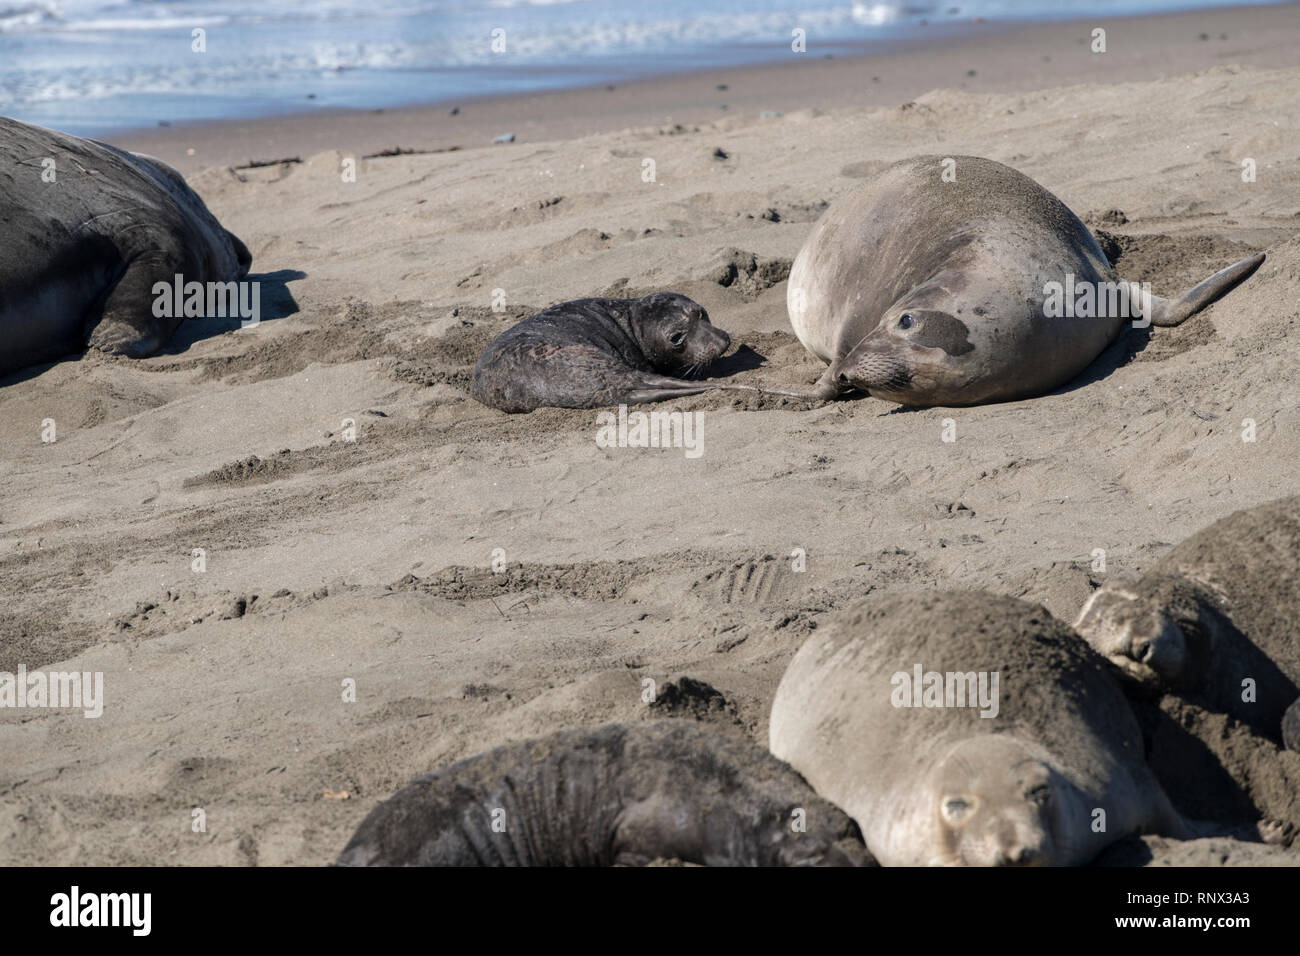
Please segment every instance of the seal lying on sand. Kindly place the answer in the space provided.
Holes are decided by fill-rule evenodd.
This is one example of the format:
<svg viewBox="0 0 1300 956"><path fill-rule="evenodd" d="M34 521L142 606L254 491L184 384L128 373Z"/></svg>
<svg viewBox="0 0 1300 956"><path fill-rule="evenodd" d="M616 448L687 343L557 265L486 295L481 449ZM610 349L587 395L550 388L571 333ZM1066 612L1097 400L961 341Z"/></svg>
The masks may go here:
<svg viewBox="0 0 1300 956"><path fill-rule="evenodd" d="M540 739L504 746L422 777L373 809L338 858L338 865L643 865L659 857L709 865L870 865L859 831L851 819L819 797L794 772L750 741L726 735L689 720L664 720L562 732Z"/></svg>
<svg viewBox="0 0 1300 956"><path fill-rule="evenodd" d="M1139 832L1183 838L1192 835L1145 764L1139 727L1102 657L1039 606L978 592L889 595L858 605L826 630L819 629L801 648L785 672L772 703L770 751L800 772L819 793L849 813L861 825L869 850L882 865L1082 865L1113 842Z"/></svg>
<svg viewBox="0 0 1300 956"><path fill-rule="evenodd" d="M504 332L487 347L475 366L470 394L480 403L508 412L525 412L541 407L587 408L659 401L719 389L760 391L754 387L685 380L721 356L731 343L728 334L712 325L704 309L690 299L675 293L659 292L637 299L592 298L561 303L539 312Z"/></svg>
<svg viewBox="0 0 1300 956"><path fill-rule="evenodd" d="M927 593L884 597L857 606L809 640L791 662L775 694L770 723L771 753L686 720L572 731L494 751L430 774L371 812L339 859L341 863L609 863L673 857L696 862L822 863L859 862L851 832L833 804L858 821L871 856L885 864L1015 865L1087 863L1111 843L1140 832L1187 838L1212 832L1182 820L1143 761L1140 729L1105 660L1040 607L986 593ZM948 702L970 706L938 706L923 685L909 702L898 701L899 677L911 679L918 667L974 679ZM490 830L491 814L500 807L516 828L510 837ZM791 807L806 807L807 833L789 833ZM980 702L979 671L989 676Z"/></svg>
<svg viewBox="0 0 1300 956"><path fill-rule="evenodd" d="M1089 643L1141 687L1155 693L1173 693L1215 711L1230 714L1274 741L1282 740L1283 715L1300 697L1300 641L1296 629L1300 611L1300 499L1299 495L1233 513L1174 546L1139 582L1104 586L1087 600L1074 626Z"/></svg>
<svg viewBox="0 0 1300 956"><path fill-rule="evenodd" d="M825 400L852 388L903 405L971 405L1041 395L1070 381L1098 357L1137 313L1118 297L1129 288L1115 288L1115 301L1098 284L1120 281L1091 233L1063 203L1025 175L991 160L973 157L922 156L894 164L861 190L832 206L817 224L792 265L786 300L793 329L806 348L830 367L806 397ZM1175 326L1243 282L1265 258L1261 253L1229 266L1173 300L1151 295L1150 323ZM1084 302L1070 297L1070 310L1054 318L1048 304L1050 282L1059 284L1062 298L1088 286L1091 317L1084 317ZM955 173L955 181L944 181L946 168Z"/></svg>
<svg viewBox="0 0 1300 956"><path fill-rule="evenodd" d="M252 259L246 247L220 224L177 172L158 160L0 116L0 330L0 375L90 347L138 358L153 353L167 342L184 316L157 317L154 312L154 283L166 282L170 288L179 274L185 283L230 282L246 276Z"/></svg>

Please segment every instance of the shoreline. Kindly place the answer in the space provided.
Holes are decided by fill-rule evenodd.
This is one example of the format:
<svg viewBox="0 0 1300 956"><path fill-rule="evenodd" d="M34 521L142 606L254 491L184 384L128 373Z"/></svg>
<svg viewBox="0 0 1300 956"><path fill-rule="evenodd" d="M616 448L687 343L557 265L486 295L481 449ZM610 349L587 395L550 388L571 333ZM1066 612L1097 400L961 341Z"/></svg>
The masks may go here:
<svg viewBox="0 0 1300 956"><path fill-rule="evenodd" d="M623 83L469 99L431 101L423 105L369 110L335 110L124 131L104 138L119 146L157 156L188 174L207 167L308 156L334 149L357 155L395 148L429 151L488 146L495 136L514 132L517 142L561 140L633 127L709 123L731 116L802 109L899 105L936 88L976 93L998 93L1039 90L1087 82L1115 83L1187 74L1226 64L1267 68L1295 65L1300 57L1300 6L1293 3L1099 19L971 24L957 36L928 37L891 44L888 50L824 59L811 52L792 62L676 73ZM1088 47L1092 28L1107 28L1107 53L1094 55Z"/></svg>

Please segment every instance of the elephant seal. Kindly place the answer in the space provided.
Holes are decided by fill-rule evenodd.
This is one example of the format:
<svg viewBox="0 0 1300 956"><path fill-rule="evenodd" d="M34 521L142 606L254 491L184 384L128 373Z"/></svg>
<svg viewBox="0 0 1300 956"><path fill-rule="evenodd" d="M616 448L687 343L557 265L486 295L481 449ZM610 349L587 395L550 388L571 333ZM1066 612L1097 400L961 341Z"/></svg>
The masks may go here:
<svg viewBox="0 0 1300 956"><path fill-rule="evenodd" d="M473 373L471 395L482 404L511 413L531 411L539 407L593 408L612 405L652 402L702 393L716 389L761 391L755 387L684 380L698 373L725 352L731 342L726 332L711 325L706 311L691 299L675 293L658 292L636 299L592 298L560 303L529 317L498 336L480 356Z"/></svg>
<svg viewBox="0 0 1300 956"><path fill-rule="evenodd" d="M846 815L817 796L799 776L751 741L723 734L690 720L672 719L567 731L498 748L423 776L371 811L340 855L337 865L479 865L502 866L587 865L643 865L659 858L709 865L871 865L857 827Z"/></svg>
<svg viewBox="0 0 1300 956"><path fill-rule="evenodd" d="M1068 383L1098 357L1137 313L1125 286L1098 287L1120 281L1091 233L1063 203L1028 177L1000 163L974 156L922 156L893 164L862 189L833 205L820 219L793 263L787 290L789 318L802 345L829 366L807 398L826 400L852 389L908 406L964 406L1036 396ZM1243 282L1265 258L1259 253L1222 270L1173 300L1151 295L1150 322L1159 326L1175 326ZM1070 293L1087 289L1087 304ZM945 181L944 171L955 172L955 181Z"/></svg>
<svg viewBox="0 0 1300 956"><path fill-rule="evenodd" d="M1282 739L1283 716L1300 696L1300 641L1295 630L1300 611L1300 495L1235 512L1212 524L1175 546L1136 583L1108 584L1089 597L1073 626L1095 649L1112 661L1135 686L1155 694L1173 693L1210 710L1229 714L1275 742Z"/></svg>
<svg viewBox="0 0 1300 956"><path fill-rule="evenodd" d="M222 227L178 172L156 159L0 116L0 292L0 375L91 347L136 358L154 353L166 343L185 316L156 317L154 283L173 284L178 274L187 282L226 282L247 275L252 257L242 242Z"/></svg>
<svg viewBox="0 0 1300 956"><path fill-rule="evenodd" d="M770 751L798 771L822 795L858 821L870 852L883 865L1083 865L1116 841L1141 832L1184 838L1191 832L1143 761L1140 729L1105 660L1040 606L977 592L890 595L855 606L827 630L818 629L794 656L775 693L770 720Z"/></svg>

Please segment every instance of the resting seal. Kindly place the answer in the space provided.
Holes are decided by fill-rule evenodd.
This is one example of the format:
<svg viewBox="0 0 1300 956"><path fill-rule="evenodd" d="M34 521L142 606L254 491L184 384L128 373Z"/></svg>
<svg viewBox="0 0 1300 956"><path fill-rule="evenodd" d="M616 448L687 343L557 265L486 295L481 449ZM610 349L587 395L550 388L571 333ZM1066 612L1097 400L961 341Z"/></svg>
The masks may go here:
<svg viewBox="0 0 1300 956"><path fill-rule="evenodd" d="M955 156L955 181L943 181L944 158L924 156L895 163L862 189L832 206L816 225L793 263L787 290L789 317L800 342L829 367L808 398L827 399L853 388L902 405L970 405L1036 396L1063 385L1083 371L1119 334L1135 313L1116 308L1099 317L1049 317L1047 283L1080 288L1119 280L1091 233L1063 203L1024 174L988 159ZM1152 295L1150 321L1157 326L1175 326L1243 282L1265 258L1261 253L1234 264L1172 300Z"/></svg>
<svg viewBox="0 0 1300 956"><path fill-rule="evenodd" d="M1283 715L1300 697L1300 642L1295 633L1300 610L1300 499L1299 495L1230 514L1175 546L1137 582L1104 586L1088 598L1074 626L1097 651L1110 659L1134 684L1156 694L1173 693L1214 711L1230 714L1273 741L1282 740ZM1245 680L1253 681L1254 700L1243 700Z"/></svg>
<svg viewBox="0 0 1300 956"><path fill-rule="evenodd" d="M510 744L423 776L382 803L367 816L337 860L338 865L644 865L659 857L707 865L870 865L857 827L846 815L817 796L798 775L750 741L726 735L687 719L605 725L591 730L565 731L535 740ZM804 831L791 827L795 809L803 809Z"/></svg>
<svg viewBox="0 0 1300 956"><path fill-rule="evenodd" d="M775 694L770 721L770 751L799 771L818 792L858 821L871 853L883 865L1081 865L1089 862L1111 843L1138 832L1184 837L1190 832L1143 761L1140 729L1104 660L1041 607L978 592L924 593L887 596L858 605L805 643L789 665ZM986 718L973 706L900 706L898 674L911 679L918 664L925 672L984 673L999 675L996 715Z"/></svg>
<svg viewBox="0 0 1300 956"><path fill-rule="evenodd" d="M153 284L173 284L178 273L185 282L228 282L245 276L252 258L241 241L222 227L178 172L156 159L0 116L0 292L0 375L90 347L138 358L162 348L184 316L155 317ZM42 177L46 158L54 161L55 180L47 183Z"/></svg>
<svg viewBox="0 0 1300 956"><path fill-rule="evenodd" d="M724 353L731 342L727 334L711 324L705 310L687 297L660 291L638 299L591 298L561 303L527 318L500 335L486 349L475 366L470 394L480 403L508 412L525 412L541 407L588 408L659 401L719 389L758 391L755 387L686 381Z"/></svg>
<svg viewBox="0 0 1300 956"><path fill-rule="evenodd" d="M674 858L696 863L757 865L930 864L971 865L1084 864L1115 842L1143 832L1184 839L1218 835L1273 840L1277 827L1191 822L1179 815L1143 759L1141 730L1106 661L1041 607L977 592L894 595L859 605L809 640L792 660L775 694L770 721L770 755L753 744L686 719L607 725L502 747L426 775L371 811L337 861L343 865L604 865ZM897 675L911 676L919 663L924 670L997 673L996 714L986 718L970 707L894 707ZM792 808L805 809L806 833L790 828ZM492 829L493 811L504 813L505 831Z"/></svg>

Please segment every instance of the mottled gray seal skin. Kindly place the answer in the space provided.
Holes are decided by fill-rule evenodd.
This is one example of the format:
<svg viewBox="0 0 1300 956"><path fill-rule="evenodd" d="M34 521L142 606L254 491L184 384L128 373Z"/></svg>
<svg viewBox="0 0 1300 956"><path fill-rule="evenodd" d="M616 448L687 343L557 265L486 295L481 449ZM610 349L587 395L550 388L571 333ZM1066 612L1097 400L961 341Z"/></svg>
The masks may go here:
<svg viewBox="0 0 1300 956"><path fill-rule="evenodd" d="M171 285L179 273L185 282L234 281L247 274L252 258L241 241L223 228L177 172L158 160L0 116L0 334L0 375L91 347L136 358L154 353L166 343L184 317L155 317L153 285L161 280ZM54 161L55 182L42 179L46 159Z"/></svg>
<svg viewBox="0 0 1300 956"><path fill-rule="evenodd" d="M1300 699L1296 700L1288 709L1284 715L1282 726L1282 736L1284 744L1291 751L1300 752Z"/></svg>
<svg viewBox="0 0 1300 956"><path fill-rule="evenodd" d="M881 865L1083 865L1113 842L1140 832L1187 838L1191 833L1144 762L1140 728L1106 661L1043 608L1009 598L974 592L887 595L858 605L806 641L787 668L774 698L770 722L770 751L800 772L819 794L842 808L860 824L869 850ZM955 693L945 706L903 706L897 675L913 678L917 664L926 672L986 675L986 688L997 709L965 706Z"/></svg>
<svg viewBox="0 0 1300 956"><path fill-rule="evenodd" d="M1133 319L1115 313L1100 318L1048 317L1045 308L1047 282L1064 284L1069 273L1075 286L1120 280L1090 232L1063 203L1028 177L1004 165L975 156L954 156L955 167L945 167L945 157L921 156L894 164L857 192L834 204L818 222L793 263L787 294L790 321L802 344L829 367L807 398L828 399L851 389L909 406L963 406L1037 396L1063 385L1085 370ZM1151 322L1158 326L1175 326L1243 282L1265 258L1261 253L1230 266L1173 300L1152 296ZM944 168L954 168L956 181L943 181Z"/></svg>
<svg viewBox="0 0 1300 956"><path fill-rule="evenodd" d="M690 720L675 719L574 730L497 748L421 777L369 813L337 860L339 866L582 866L643 865L657 859L675 859L696 864L753 866L872 865L857 827L846 815L817 796L797 774L750 741L726 735ZM803 809L804 833L791 827L798 809ZM502 832L493 829L494 819L505 825Z"/></svg>
<svg viewBox="0 0 1300 956"><path fill-rule="evenodd" d="M561 303L531 316L503 333L489 345L475 366L470 394L480 403L508 412L526 412L541 407L589 408L656 401L697 394L718 388L758 390L754 388L684 380L698 373L725 352L731 342L726 333L712 325L704 309L687 297L660 291L638 299L591 298Z"/></svg>
<svg viewBox="0 0 1300 956"><path fill-rule="evenodd" d="M1073 626L1139 689L1157 695L1171 692L1210 710L1230 714L1275 742L1282 739L1282 717L1300 696L1300 526L1300 495L1230 514L1176 545L1136 583L1107 584L1089 598ZM1254 700L1243 700L1244 681L1253 681Z"/></svg>

